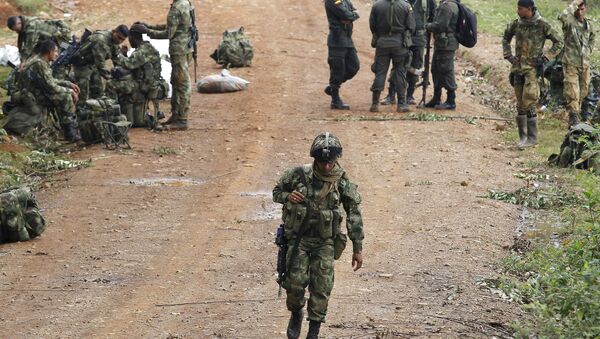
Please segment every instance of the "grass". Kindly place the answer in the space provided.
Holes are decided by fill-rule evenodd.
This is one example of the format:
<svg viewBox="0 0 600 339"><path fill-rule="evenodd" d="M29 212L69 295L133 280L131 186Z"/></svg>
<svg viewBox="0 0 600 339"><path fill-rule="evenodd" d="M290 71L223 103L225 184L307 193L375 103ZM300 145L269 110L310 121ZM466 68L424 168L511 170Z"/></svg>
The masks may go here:
<svg viewBox="0 0 600 339"><path fill-rule="evenodd" d="M475 12L478 18L478 30L496 36L501 37L507 25L512 21L517 18L516 9L516 1L478 0L463 0L462 3L466 5ZM562 30L557 17L566 7L572 1L546 0L536 0L535 2L540 14L562 35ZM589 1L587 17L593 19L599 17L600 13L600 0ZM593 63L600 63L600 52L597 47L592 56Z"/></svg>
<svg viewBox="0 0 600 339"><path fill-rule="evenodd" d="M32 14L38 12L43 9L47 6L46 1L42 0L16 0L15 3L18 8L24 12Z"/></svg>

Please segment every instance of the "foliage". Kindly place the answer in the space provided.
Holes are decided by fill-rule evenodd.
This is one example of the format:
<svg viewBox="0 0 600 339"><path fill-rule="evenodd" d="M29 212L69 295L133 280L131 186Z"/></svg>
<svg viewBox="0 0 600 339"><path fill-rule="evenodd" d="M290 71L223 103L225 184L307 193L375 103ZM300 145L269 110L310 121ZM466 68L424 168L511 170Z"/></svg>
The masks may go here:
<svg viewBox="0 0 600 339"><path fill-rule="evenodd" d="M513 204L536 209L543 209L556 208L568 205L574 205L578 203L578 199L574 196L563 191L555 187L542 188L539 186L532 185L532 186L523 187L513 192L506 192L489 189L487 197L491 199L503 201Z"/></svg>
<svg viewBox="0 0 600 339"><path fill-rule="evenodd" d="M161 156L166 155L177 155L181 153L180 150L171 147L165 146L158 146L153 148L153 152Z"/></svg>

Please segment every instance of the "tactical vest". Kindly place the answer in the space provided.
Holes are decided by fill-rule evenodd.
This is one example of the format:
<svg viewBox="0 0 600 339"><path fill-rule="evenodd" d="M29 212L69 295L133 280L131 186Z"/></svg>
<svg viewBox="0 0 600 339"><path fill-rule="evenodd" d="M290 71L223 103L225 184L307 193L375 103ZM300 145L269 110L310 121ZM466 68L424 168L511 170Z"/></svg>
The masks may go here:
<svg viewBox="0 0 600 339"><path fill-rule="evenodd" d="M327 185L313 176L313 172L312 165L305 165L296 169L301 178L300 171L304 171L304 176L306 180L299 180L293 188L305 196L305 202L301 204L286 202L283 208L283 219L285 223L286 237L293 236L297 236L302 228L301 236L312 237L318 237L324 239L332 238L341 232L340 227L343 218L341 202L341 186L345 184L345 179L341 179L332 185L331 191L321 200L317 200L317 196Z"/></svg>

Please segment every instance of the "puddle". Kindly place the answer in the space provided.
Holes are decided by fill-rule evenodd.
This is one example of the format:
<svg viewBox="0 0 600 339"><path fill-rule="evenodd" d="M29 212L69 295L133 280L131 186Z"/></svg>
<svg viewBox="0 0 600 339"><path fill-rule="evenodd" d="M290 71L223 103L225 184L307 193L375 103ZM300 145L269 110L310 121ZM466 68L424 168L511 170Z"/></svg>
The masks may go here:
<svg viewBox="0 0 600 339"><path fill-rule="evenodd" d="M564 226L563 222L557 217L547 212L538 210L535 215L529 209L523 208L520 213L515 234L516 241L514 246L520 246L516 242L523 241L527 242L532 241L547 240L556 247L560 247L560 237L559 232Z"/></svg>
<svg viewBox="0 0 600 339"><path fill-rule="evenodd" d="M256 192L244 192L240 193L240 196L245 197L269 197L269 199L272 195L272 192L270 191L260 191Z"/></svg>
<svg viewBox="0 0 600 339"><path fill-rule="evenodd" d="M178 187L195 186L204 184L206 182L204 180L184 178L169 178L166 177L162 178L140 178L118 181L119 184L128 185L151 186L161 186Z"/></svg>
<svg viewBox="0 0 600 339"><path fill-rule="evenodd" d="M248 207L249 210L244 218L245 221L264 221L277 220L281 219L281 204L275 203L272 200L272 191L266 191L245 192L241 192L239 196L244 197L252 198L258 205L249 204Z"/></svg>

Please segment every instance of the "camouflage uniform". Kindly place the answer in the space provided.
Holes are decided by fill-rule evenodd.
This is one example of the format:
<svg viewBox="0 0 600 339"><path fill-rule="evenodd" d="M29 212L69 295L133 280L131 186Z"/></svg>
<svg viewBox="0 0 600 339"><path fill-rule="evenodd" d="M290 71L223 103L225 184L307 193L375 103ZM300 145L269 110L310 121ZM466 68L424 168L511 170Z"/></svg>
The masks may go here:
<svg viewBox="0 0 600 339"><path fill-rule="evenodd" d="M21 31L18 34L18 48L22 62L32 56L34 48L38 42L50 38L54 40L59 45L62 43L68 43L71 38L71 29L61 20L49 20L39 19L35 17L20 16L22 27Z"/></svg>
<svg viewBox="0 0 600 339"><path fill-rule="evenodd" d="M108 78L110 73L106 67L106 60L111 59L115 65L119 64L118 56L120 53L118 44L112 41L112 31L108 30L99 30L92 33L82 45L80 51L72 60L74 67L74 79L81 90L79 101L82 105L88 99L95 99L103 96L105 90L102 78Z"/></svg>
<svg viewBox="0 0 600 339"><path fill-rule="evenodd" d="M535 105L539 98L540 90L538 84L538 77L536 68L538 64L544 62L544 45L546 40L551 40L553 45L549 53L555 56L562 47L562 41L557 33L545 19L536 11L530 19L519 18L510 23L505 30L502 43L504 59L516 58L511 68L510 81L514 88L517 101L517 109L518 115L516 119L520 136L520 146L524 146L528 138L533 143L535 138L532 133L527 134L527 127L535 129L537 112ZM516 36L515 55L513 56L511 49L511 40Z"/></svg>
<svg viewBox="0 0 600 339"><path fill-rule="evenodd" d="M455 108L455 92L457 88L454 71L454 56L459 44L455 33L459 12L458 6L454 0L442 0L440 4L436 9L434 18L432 23L426 23L426 29L434 34L434 51L431 63L431 68L434 87L434 95L432 100L426 104L426 107L435 107L440 104L441 100L442 88L445 88L447 92L447 100L445 105L449 108Z"/></svg>
<svg viewBox="0 0 600 339"><path fill-rule="evenodd" d="M564 73L564 93L566 101L566 106L570 116L570 125L577 123L577 116L581 106L582 100L588 93L591 75L590 74L590 58L595 42L595 36L592 25L591 20L587 19L579 20L575 15L580 1L574 0L558 17L562 24L565 45L561 59Z"/></svg>
<svg viewBox="0 0 600 339"><path fill-rule="evenodd" d="M339 96L339 91L341 84L353 78L358 72L360 68L360 62L352 39L353 27L353 22L359 18L355 8L350 0L325 0L324 2L329 28L329 32L327 41L328 51L328 62L330 70L329 84L324 92L332 97L331 108L338 109L349 109L349 106L344 103Z"/></svg>
<svg viewBox="0 0 600 339"><path fill-rule="evenodd" d="M191 29L192 25L192 11L195 9L189 0L174 0L168 13L166 25L148 25L149 30L148 37L156 39L169 39L169 54L172 67L171 80L172 89L171 106L172 117L173 121L187 121L190 106L191 92L191 81L189 71L189 64L192 58L193 46L196 42L191 42L193 38Z"/></svg>
<svg viewBox="0 0 600 339"><path fill-rule="evenodd" d="M298 169L288 169L282 176L273 190L273 201L283 204L283 220L286 226L286 237L289 241L287 261L288 276L283 285L287 292L287 309L293 312L301 310L305 304L305 290L308 285L310 293L308 304L308 320L323 322L327 313L328 302L334 280L334 238L341 232L342 214L341 204L346 214L346 225L349 238L353 241L353 253L361 253L364 235L362 218L359 206L361 199L356 186L348 178L338 163L332 172L339 173L339 180L332 182L327 182L320 179L315 164L301 166L306 182L304 183ZM288 201L288 195L295 190L304 194L305 203L298 204ZM294 258L292 249L297 241L300 241L297 254ZM304 226L303 234L299 236L298 231Z"/></svg>
<svg viewBox="0 0 600 339"><path fill-rule="evenodd" d="M371 32L373 36L372 41L372 47L376 47L375 60L372 69L376 76L371 87L373 93L371 111L376 113L380 94L384 87L386 77L391 59L394 71L391 75L391 77L398 88L398 111L403 110L407 110L406 101L406 72L410 62L410 58L409 49L412 45L412 36L415 30L415 21L410 4L400 1L380 0L373 5L369 20Z"/></svg>
<svg viewBox="0 0 600 339"><path fill-rule="evenodd" d="M19 134L24 134L41 123L45 123L45 115L44 108L56 110L63 126L76 126L75 106L73 102L72 95L71 83L64 80L57 80L53 77L49 62L43 59L39 55L35 55L27 60L24 65L22 70L17 74L17 88L19 89L12 94L11 100L16 106L9 114L5 128Z"/></svg>
<svg viewBox="0 0 600 339"><path fill-rule="evenodd" d="M134 117L134 103L137 105L143 105L142 109L145 113L147 99L151 100L157 97L157 93L161 76L161 61L159 52L147 41L143 41L139 47L133 51L129 58L119 54L119 63L121 67L131 72L131 74L118 79L113 78L107 82L107 90L113 97L117 96L121 107L122 114L126 115L135 125L144 125L143 120L138 117Z"/></svg>

